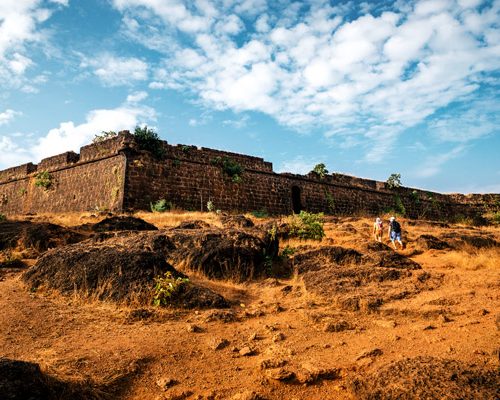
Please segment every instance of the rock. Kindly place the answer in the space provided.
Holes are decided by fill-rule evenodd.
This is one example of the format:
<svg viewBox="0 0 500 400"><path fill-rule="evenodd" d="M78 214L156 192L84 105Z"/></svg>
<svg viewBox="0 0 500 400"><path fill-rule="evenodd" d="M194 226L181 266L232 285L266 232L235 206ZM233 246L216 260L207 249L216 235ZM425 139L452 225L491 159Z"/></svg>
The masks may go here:
<svg viewBox="0 0 500 400"><path fill-rule="evenodd" d="M261 360L260 367L262 369L266 369L277 368L285 366L287 364L287 360L286 359L278 358L274 358L272 359L266 359L262 361Z"/></svg>
<svg viewBox="0 0 500 400"><path fill-rule="evenodd" d="M433 330L437 328L433 325L428 325L424 327L423 330L425 331L429 330Z"/></svg>
<svg viewBox="0 0 500 400"><path fill-rule="evenodd" d="M178 383L177 381L169 377L165 377L158 379L156 382L156 384L160 389L165 390Z"/></svg>
<svg viewBox="0 0 500 400"><path fill-rule="evenodd" d="M245 346L239 350L239 354L242 356L250 356L255 354L255 350L248 346Z"/></svg>
<svg viewBox="0 0 500 400"><path fill-rule="evenodd" d="M219 218L221 222L225 227L238 228L249 228L254 227L254 223L249 219L242 215L230 215L228 216L222 216Z"/></svg>
<svg viewBox="0 0 500 400"><path fill-rule="evenodd" d="M265 375L269 378L275 380L281 381L285 381L293 379L295 376L294 372L288 370L284 368L274 368L272 369L266 369L265 371Z"/></svg>
<svg viewBox="0 0 500 400"><path fill-rule="evenodd" d="M323 331L326 332L339 332L347 330L351 330L355 328L355 327L351 325L351 324L344 320L339 320L341 321L333 322L327 322L323 327Z"/></svg>
<svg viewBox="0 0 500 400"><path fill-rule="evenodd" d="M259 334L255 332L256 333L251 334L249 337L249 339L250 341L261 340L262 338Z"/></svg>
<svg viewBox="0 0 500 400"><path fill-rule="evenodd" d="M383 354L383 352L382 350L378 348L374 348L374 349L367 350L361 353L356 359L356 361L366 358L377 357Z"/></svg>
<svg viewBox="0 0 500 400"><path fill-rule="evenodd" d="M221 338L214 338L210 343L210 347L214 350L220 350L228 346L229 345L229 341L227 339Z"/></svg>
<svg viewBox="0 0 500 400"><path fill-rule="evenodd" d="M196 325L192 324L188 324L186 328L188 332L193 333L200 333L204 331L204 329Z"/></svg>
<svg viewBox="0 0 500 400"><path fill-rule="evenodd" d="M495 322L497 329L498 330L500 330L500 313L498 314L497 314Z"/></svg>
<svg viewBox="0 0 500 400"><path fill-rule="evenodd" d="M386 328L395 328L397 325L395 321L391 320L374 320L375 324L381 327Z"/></svg>
<svg viewBox="0 0 500 400"><path fill-rule="evenodd" d="M167 397L164 397L164 400L184 400L188 398L193 395L193 392L189 390L184 390L186 391L181 391L176 393L172 393L165 396Z"/></svg>
<svg viewBox="0 0 500 400"><path fill-rule="evenodd" d="M91 226L91 230L95 232L122 231L139 231L158 230L157 227L139 218L128 216L115 216L113 217L107 218Z"/></svg>
<svg viewBox="0 0 500 400"><path fill-rule="evenodd" d="M297 381L300 383L313 383L321 379L330 380L339 378L341 374L341 369L328 367L323 366L309 363L301 364L301 369L297 373Z"/></svg>
<svg viewBox="0 0 500 400"><path fill-rule="evenodd" d="M209 310L204 316L204 321L207 322L220 321L225 323L234 322L237 320L236 314L231 310Z"/></svg>
<svg viewBox="0 0 500 400"><path fill-rule="evenodd" d="M276 342L283 341L285 339L285 335L283 333L279 332L280 333L275 334L272 339L274 341L272 342Z"/></svg>
<svg viewBox="0 0 500 400"><path fill-rule="evenodd" d="M244 392L235 394L231 399L232 400L264 400L266 399L259 394L253 391L246 391Z"/></svg>
<svg viewBox="0 0 500 400"><path fill-rule="evenodd" d="M444 314L439 314L438 319L440 322L445 323L451 322L452 320Z"/></svg>

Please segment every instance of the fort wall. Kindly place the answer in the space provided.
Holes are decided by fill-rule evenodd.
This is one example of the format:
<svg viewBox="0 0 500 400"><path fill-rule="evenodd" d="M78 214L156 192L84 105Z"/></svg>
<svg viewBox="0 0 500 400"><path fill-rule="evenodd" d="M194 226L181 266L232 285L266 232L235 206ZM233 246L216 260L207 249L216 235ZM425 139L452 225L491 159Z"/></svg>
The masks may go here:
<svg viewBox="0 0 500 400"><path fill-rule="evenodd" d="M404 211L408 217L440 219L461 215L470 216L500 209L500 194L479 195L443 194L404 187L390 189L382 182L339 174L331 174L321 178L315 174L301 175L273 172L272 165L261 158L193 146L179 145L173 146L161 141L165 155L160 159L155 158L151 153L141 150L130 133L122 132L117 137L82 147L79 154L68 152L44 159L37 165L31 163L0 171L0 213L11 214L100 210L126 211L150 208L150 204L160 199L166 199L178 207L189 210L206 210L207 201L212 201L216 209L227 211L265 211L270 214L288 214L302 210L339 215L377 215L390 210ZM231 160L244 168L240 182L234 182L222 167L223 160ZM50 177L50 187L37 186L39 174L46 170Z"/></svg>

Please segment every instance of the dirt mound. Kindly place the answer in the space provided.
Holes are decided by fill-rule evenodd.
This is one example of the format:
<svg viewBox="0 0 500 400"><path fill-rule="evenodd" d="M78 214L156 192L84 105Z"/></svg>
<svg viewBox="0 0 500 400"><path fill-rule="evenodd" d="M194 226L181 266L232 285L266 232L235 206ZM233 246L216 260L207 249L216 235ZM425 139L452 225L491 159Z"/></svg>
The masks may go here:
<svg viewBox="0 0 500 400"><path fill-rule="evenodd" d="M391 250L384 250L388 246L380 245L367 245L379 250L362 254L356 250L333 246L324 247L312 250L307 250L294 256L292 260L295 271L302 277L306 290L335 302L340 308L353 311L374 309L387 302L411 296L419 292L430 284L428 275L425 279L411 271L421 268L419 264Z"/></svg>
<svg viewBox="0 0 500 400"><path fill-rule="evenodd" d="M78 293L101 300L110 300L118 302L137 304L150 304L154 294L155 277L162 276L169 271L173 278L186 277L166 262L162 253L155 250L134 248L130 246L110 245L105 242L97 244L88 241L83 243L67 246L44 254L35 265L23 274L23 279L29 286L32 291L41 288L55 289L64 294ZM169 304L190 307L226 307L227 303L221 296L206 288L188 284L168 300Z"/></svg>
<svg viewBox="0 0 500 400"><path fill-rule="evenodd" d="M425 234L419 236L416 242L418 247L425 250L435 249L438 250L442 250L451 248L451 246L446 242L437 238L437 237L431 235Z"/></svg>
<svg viewBox="0 0 500 400"><path fill-rule="evenodd" d="M274 259L278 252L278 241L266 233L257 229L248 230L228 229L212 229L203 231L189 230L173 230L164 232L169 242L173 244L166 252L167 260L177 268L200 272L209 278L222 279L228 279L239 282L265 275L266 271L265 261Z"/></svg>
<svg viewBox="0 0 500 400"><path fill-rule="evenodd" d="M182 222L176 227L173 229L206 229L211 227L211 225L203 221L199 220L194 220L190 221L184 221Z"/></svg>
<svg viewBox="0 0 500 400"><path fill-rule="evenodd" d="M102 382L96 382L86 377L82 379L72 379L63 380L42 371L39 365L35 363L5 358L0 358L0 399L5 400L58 400L62 399L83 400L102 400L115 398L128 388L130 377L137 372L138 366L135 366L129 370L119 372L110 377L104 377Z"/></svg>
<svg viewBox="0 0 500 400"><path fill-rule="evenodd" d="M296 271L300 274L311 271L322 269L324 265L329 264L347 265L360 264L363 255L355 250L345 248L338 246L326 246L323 247L297 254L292 259L292 265L296 266Z"/></svg>
<svg viewBox="0 0 500 400"><path fill-rule="evenodd" d="M0 393L2 393L2 399L9 400L48 400L52 398L51 390L49 390L45 377L42 373L38 364L22 361L0 358Z"/></svg>
<svg viewBox="0 0 500 400"><path fill-rule="evenodd" d="M356 397L360 399L396 399L400 400L411 399L468 399L481 400L500 398L500 377L497 371L490 371L466 365L458 361L429 357L417 357L415 358L407 358L390 364L370 375L359 378L353 381L351 388Z"/></svg>
<svg viewBox="0 0 500 400"><path fill-rule="evenodd" d="M468 235L453 233L448 233L443 236L444 238L451 239L450 244L455 248L459 249L464 247L464 245L468 245L477 248L483 248L500 247L500 243L494 239L485 235L481 236L473 235Z"/></svg>
<svg viewBox="0 0 500 400"><path fill-rule="evenodd" d="M95 232L120 231L126 230L129 231L141 231L158 230L157 227L139 218L128 216L112 216L114 217L107 218L95 224L91 225L90 229Z"/></svg>
<svg viewBox="0 0 500 400"><path fill-rule="evenodd" d="M25 221L7 221L2 223L0 233L0 251L17 249L19 251L26 251L30 254L25 254L29 257L35 257L48 249L79 242L85 239L85 236L79 233L61 226L49 223L40 223Z"/></svg>
<svg viewBox="0 0 500 400"><path fill-rule="evenodd" d="M232 228L249 228L254 227L254 225L253 221L249 219L242 215L230 215L226 216L222 216L221 215L220 220L224 227Z"/></svg>

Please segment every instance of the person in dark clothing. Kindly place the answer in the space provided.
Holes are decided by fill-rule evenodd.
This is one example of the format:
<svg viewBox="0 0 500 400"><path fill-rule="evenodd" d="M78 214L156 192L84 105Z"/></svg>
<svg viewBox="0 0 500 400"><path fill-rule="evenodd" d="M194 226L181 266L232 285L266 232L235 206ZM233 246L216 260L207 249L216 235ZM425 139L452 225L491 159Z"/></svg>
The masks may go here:
<svg viewBox="0 0 500 400"><path fill-rule="evenodd" d="M401 226L394 216L391 216L389 222L389 239L390 239L395 250L397 249L396 242L397 241L400 245L402 250L403 248L404 250L404 246L402 242L401 235Z"/></svg>

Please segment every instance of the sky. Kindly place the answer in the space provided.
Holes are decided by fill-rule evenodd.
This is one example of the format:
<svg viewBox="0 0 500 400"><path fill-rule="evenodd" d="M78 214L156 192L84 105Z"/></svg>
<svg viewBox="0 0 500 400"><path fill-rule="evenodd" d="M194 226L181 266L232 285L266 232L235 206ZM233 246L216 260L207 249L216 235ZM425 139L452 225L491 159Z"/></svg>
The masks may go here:
<svg viewBox="0 0 500 400"><path fill-rule="evenodd" d="M0 170L71 150L76 152L103 131L118 131L148 125L170 144L190 144L257 156L272 162L276 172L308 173L317 163L324 163L329 171L384 181L393 173L399 173L404 186L449 193L500 193L500 0L343 1L221 0L0 0Z"/></svg>

